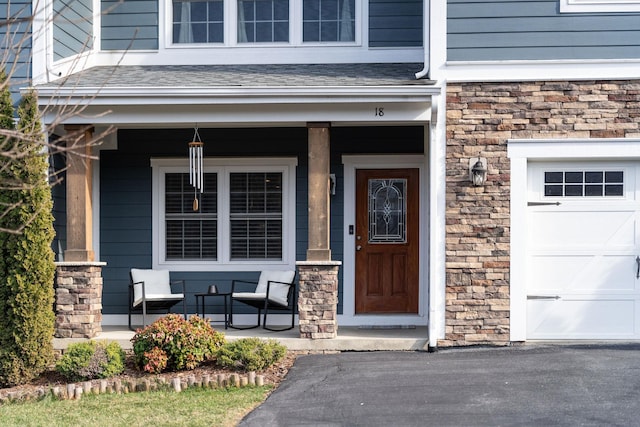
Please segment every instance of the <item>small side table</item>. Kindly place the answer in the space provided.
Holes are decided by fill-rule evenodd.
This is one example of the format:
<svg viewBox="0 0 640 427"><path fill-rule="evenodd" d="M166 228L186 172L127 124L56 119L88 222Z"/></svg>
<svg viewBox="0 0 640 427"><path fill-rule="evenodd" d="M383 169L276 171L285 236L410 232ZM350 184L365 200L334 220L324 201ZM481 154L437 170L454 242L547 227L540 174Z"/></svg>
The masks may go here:
<svg viewBox="0 0 640 427"><path fill-rule="evenodd" d="M195 293L196 301L196 311L198 312L200 306L202 310L201 312L204 319L205 313L205 297L222 297L224 302L224 319L223 321L225 329L228 329L229 322L228 311L228 297L232 294L229 292L219 292L215 293ZM213 322L211 323L220 321L210 321Z"/></svg>

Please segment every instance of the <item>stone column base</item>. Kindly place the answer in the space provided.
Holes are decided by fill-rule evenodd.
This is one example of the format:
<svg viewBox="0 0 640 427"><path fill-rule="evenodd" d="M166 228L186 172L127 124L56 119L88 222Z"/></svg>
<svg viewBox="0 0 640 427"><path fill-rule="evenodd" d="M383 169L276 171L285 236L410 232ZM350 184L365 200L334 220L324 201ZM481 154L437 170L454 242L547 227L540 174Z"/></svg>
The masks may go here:
<svg viewBox="0 0 640 427"><path fill-rule="evenodd" d="M55 338L93 338L101 331L102 309L102 294L103 280L101 275L102 267L107 263L99 262L61 262L56 264L57 268L56 273L55 306L56 319L55 328Z"/></svg>
<svg viewBox="0 0 640 427"><path fill-rule="evenodd" d="M338 288L338 273L341 262L335 261L302 261L297 263L299 275L299 289L298 300L300 337L314 339L329 339L336 338L338 329L337 318Z"/></svg>

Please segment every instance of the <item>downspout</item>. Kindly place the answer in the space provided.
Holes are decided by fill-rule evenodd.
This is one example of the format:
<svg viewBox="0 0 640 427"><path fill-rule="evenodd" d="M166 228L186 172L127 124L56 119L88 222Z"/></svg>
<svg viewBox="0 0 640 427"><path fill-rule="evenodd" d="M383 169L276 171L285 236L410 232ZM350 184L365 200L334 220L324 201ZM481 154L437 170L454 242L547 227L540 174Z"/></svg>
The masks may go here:
<svg viewBox="0 0 640 427"><path fill-rule="evenodd" d="M423 0L423 41L424 61L422 70L415 74L416 79L428 78L430 67L429 63L430 33L429 29L430 27L429 23L431 19L428 19L429 15L430 5L429 7L430 0Z"/></svg>

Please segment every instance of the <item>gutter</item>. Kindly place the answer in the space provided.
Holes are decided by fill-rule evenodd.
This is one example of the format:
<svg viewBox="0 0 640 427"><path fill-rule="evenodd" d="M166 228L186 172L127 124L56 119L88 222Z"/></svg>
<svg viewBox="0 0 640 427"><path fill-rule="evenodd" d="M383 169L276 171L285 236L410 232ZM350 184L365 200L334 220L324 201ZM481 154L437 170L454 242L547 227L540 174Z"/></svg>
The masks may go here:
<svg viewBox="0 0 640 427"><path fill-rule="evenodd" d="M423 0L423 39L424 61L422 70L415 74L416 79L420 79L429 78L430 65L429 56L428 52L430 48L430 26L429 24L430 20L426 18L429 17L430 7L430 0Z"/></svg>

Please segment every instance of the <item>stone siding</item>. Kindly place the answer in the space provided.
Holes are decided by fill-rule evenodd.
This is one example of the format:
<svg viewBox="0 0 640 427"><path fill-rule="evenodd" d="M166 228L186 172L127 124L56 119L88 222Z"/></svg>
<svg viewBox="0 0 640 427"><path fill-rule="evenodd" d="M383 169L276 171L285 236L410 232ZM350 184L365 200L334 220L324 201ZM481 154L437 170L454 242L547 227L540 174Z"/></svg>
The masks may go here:
<svg viewBox="0 0 640 427"><path fill-rule="evenodd" d="M103 285L102 272L102 263L77 263L58 263L56 274L55 305L56 320L55 329L55 337L60 338L93 338L101 331L102 311L102 289Z"/></svg>
<svg viewBox="0 0 640 427"><path fill-rule="evenodd" d="M338 289L339 262L316 263L312 261L298 262L299 280L299 289L298 302L300 338L327 339L336 338L338 330L337 317Z"/></svg>
<svg viewBox="0 0 640 427"><path fill-rule="evenodd" d="M447 97L446 288L446 320L445 339L439 342L439 346L482 344L505 345L509 343L510 229L509 225L510 181L510 164L507 155L507 139L624 138L640 138L640 81L576 81L563 82L460 83L447 85ZM488 162L487 183L481 187L473 187L468 178L469 159L473 157L485 157Z"/></svg>

